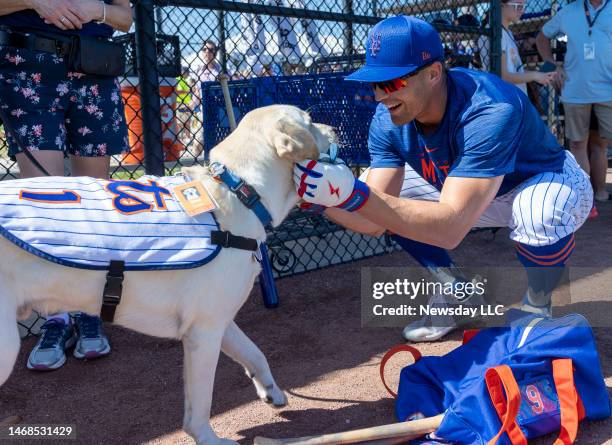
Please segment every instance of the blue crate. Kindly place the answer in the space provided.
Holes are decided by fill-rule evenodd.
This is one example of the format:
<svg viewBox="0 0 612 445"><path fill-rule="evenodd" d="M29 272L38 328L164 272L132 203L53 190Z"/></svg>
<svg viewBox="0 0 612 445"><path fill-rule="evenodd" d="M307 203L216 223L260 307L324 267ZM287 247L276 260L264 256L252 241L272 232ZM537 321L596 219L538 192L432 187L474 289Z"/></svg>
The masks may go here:
<svg viewBox="0 0 612 445"><path fill-rule="evenodd" d="M325 74L257 78L246 81L230 81L229 86L237 122L247 112L258 107L274 104L290 104L309 111L314 121L334 127L339 138L340 156L352 165L364 165L368 163L367 136L370 122L374 113L376 106L371 88L362 84L343 80L347 73L323 73ZM216 83L206 83L202 85L204 102L204 132L205 149L208 151L229 134L229 126L220 85Z"/></svg>
<svg viewBox="0 0 612 445"><path fill-rule="evenodd" d="M226 110L223 95L219 83L215 82L206 82L202 84L202 111L204 138L204 147L207 153L222 140L229 135L230 131L229 121ZM248 112L258 107L257 100L256 87L251 83L247 81L233 81L229 83L230 85L230 92L232 99L232 104L237 123Z"/></svg>

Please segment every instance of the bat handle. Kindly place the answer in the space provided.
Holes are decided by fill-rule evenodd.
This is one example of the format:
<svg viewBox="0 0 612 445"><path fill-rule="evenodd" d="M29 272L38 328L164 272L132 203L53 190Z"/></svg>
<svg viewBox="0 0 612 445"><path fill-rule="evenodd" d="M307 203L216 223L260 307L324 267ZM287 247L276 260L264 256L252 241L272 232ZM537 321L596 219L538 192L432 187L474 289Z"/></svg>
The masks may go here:
<svg viewBox="0 0 612 445"><path fill-rule="evenodd" d="M388 445L417 438L436 430L442 422L444 415L442 414L436 416L422 419L379 426L337 433L332 433L316 436L282 439L274 439L262 437L256 437L254 441L254 445L328 445L351 444L363 442L374 443L378 445Z"/></svg>
<svg viewBox="0 0 612 445"><path fill-rule="evenodd" d="M218 81L220 82L225 103L225 105L231 131L234 131L236 127L236 121L234 113L228 84L229 76L223 73L218 76Z"/></svg>

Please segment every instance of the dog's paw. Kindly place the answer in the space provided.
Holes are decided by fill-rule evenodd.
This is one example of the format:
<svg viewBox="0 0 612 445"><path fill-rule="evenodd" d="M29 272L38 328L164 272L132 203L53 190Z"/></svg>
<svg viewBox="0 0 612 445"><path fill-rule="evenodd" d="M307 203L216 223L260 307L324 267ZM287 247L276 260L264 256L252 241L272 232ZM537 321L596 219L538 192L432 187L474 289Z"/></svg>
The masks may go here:
<svg viewBox="0 0 612 445"><path fill-rule="evenodd" d="M278 408L286 406L288 401L286 394L275 384L274 384L264 387L262 392L258 391L258 394L261 400L273 406Z"/></svg>
<svg viewBox="0 0 612 445"><path fill-rule="evenodd" d="M278 386L271 377L272 383L265 385L258 377L247 370L245 370L247 375L252 381L256 389L258 397L263 401L275 407L282 407L287 405L287 395Z"/></svg>

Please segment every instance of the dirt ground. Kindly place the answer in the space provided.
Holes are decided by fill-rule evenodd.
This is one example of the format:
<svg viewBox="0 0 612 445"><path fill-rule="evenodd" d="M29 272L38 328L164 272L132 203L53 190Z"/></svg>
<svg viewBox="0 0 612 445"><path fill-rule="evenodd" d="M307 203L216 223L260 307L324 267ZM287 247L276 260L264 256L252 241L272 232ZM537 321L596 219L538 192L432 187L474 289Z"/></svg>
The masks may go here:
<svg viewBox="0 0 612 445"><path fill-rule="evenodd" d="M360 328L360 268L375 265L392 266L415 265L405 253L395 253L284 279L277 281L282 306L274 310L264 309L257 285L237 318L238 323L266 354L277 381L289 394L289 406L276 410L257 400L254 390L240 367L222 356L217 372L212 412L212 426L220 436L251 444L254 436L287 437L326 433L393 422L393 402L384 389L378 375L378 365L384 352L402 340L400 328ZM137 444L174 445L195 443L181 429L183 408L182 349L178 342L144 336L115 326L106 326L114 350L110 356L96 361L82 362L71 357L62 369L49 373L32 373L25 368L27 354L34 343L33 339L25 340L14 372L0 391L0 418L19 413L27 423L67 423L76 425L78 439L67 443L116 445ZM562 312L590 313L600 321L610 319L610 284L612 233L612 204L600 205L600 217L587 223L577 234L577 248L572 260L573 266L598 268L581 274L580 291L587 297L564 308ZM501 231L493 241L488 233L472 234L457 250L453 257L461 264L517 265L507 231ZM612 444L612 419L601 422L586 422L581 425L577 444ZM603 371L608 389L612 393L612 328L595 328ZM456 332L442 342L418 346L424 355L441 355L459 346L461 334ZM388 368L388 379L393 387L404 357L399 357ZM553 436L534 442L539 444L552 443Z"/></svg>

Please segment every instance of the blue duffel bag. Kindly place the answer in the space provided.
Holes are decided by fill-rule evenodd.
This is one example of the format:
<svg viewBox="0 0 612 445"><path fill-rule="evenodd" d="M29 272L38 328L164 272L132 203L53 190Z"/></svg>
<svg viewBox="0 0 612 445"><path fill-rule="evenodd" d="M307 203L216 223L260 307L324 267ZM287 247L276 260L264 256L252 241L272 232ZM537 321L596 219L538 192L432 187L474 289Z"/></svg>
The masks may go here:
<svg viewBox="0 0 612 445"><path fill-rule="evenodd" d="M399 422L445 414L439 428L425 440L413 443L494 444L525 444L530 439L559 430L557 445L574 443L579 422L584 419L596 420L605 419L611 415L610 401L602 373L592 330L584 317L573 314L561 318L547 319L530 316L519 319L508 327L484 329L462 346L441 357L424 357L401 371L395 410Z"/></svg>

